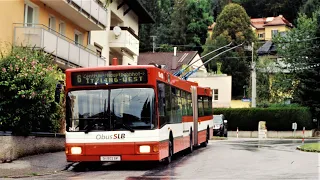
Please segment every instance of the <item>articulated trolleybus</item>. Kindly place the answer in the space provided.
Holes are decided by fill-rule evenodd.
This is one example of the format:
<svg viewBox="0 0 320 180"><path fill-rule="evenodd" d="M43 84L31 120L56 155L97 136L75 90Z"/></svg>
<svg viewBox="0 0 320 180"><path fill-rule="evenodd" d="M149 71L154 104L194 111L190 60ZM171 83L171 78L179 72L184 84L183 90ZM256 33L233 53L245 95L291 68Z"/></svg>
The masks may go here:
<svg viewBox="0 0 320 180"><path fill-rule="evenodd" d="M116 66L70 69L66 70L66 95L67 99L66 108L66 157L68 162L99 161L162 161L170 163L172 155L183 150L193 151L193 147L200 145L206 146L213 132L212 99L212 92L210 88L199 87L197 83L183 80L156 66L150 65L140 65L136 66Z"/></svg>

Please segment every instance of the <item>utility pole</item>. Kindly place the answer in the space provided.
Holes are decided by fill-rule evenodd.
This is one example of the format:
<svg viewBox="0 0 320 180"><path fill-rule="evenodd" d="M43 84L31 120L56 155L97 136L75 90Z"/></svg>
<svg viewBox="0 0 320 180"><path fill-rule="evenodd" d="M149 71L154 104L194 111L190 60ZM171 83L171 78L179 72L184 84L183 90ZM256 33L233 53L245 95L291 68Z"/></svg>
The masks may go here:
<svg viewBox="0 0 320 180"><path fill-rule="evenodd" d="M153 54L155 51L155 38L158 36L149 36L153 38Z"/></svg>
<svg viewBox="0 0 320 180"><path fill-rule="evenodd" d="M251 67L252 73L251 72L252 81L252 96L251 103L252 107L256 107L256 63L254 61L254 42L252 42L252 60Z"/></svg>

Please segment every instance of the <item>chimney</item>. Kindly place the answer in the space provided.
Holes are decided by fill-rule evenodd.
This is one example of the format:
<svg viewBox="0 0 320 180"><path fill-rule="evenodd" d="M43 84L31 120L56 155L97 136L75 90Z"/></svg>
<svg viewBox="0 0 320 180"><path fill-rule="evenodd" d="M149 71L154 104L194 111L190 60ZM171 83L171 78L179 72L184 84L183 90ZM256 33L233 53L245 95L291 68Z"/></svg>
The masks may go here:
<svg viewBox="0 0 320 180"><path fill-rule="evenodd" d="M174 54L172 60L172 64L171 68L172 70L176 70L177 68L177 47L174 47Z"/></svg>
<svg viewBox="0 0 320 180"><path fill-rule="evenodd" d="M112 61L112 65L118 65L118 59L117 58L113 58Z"/></svg>

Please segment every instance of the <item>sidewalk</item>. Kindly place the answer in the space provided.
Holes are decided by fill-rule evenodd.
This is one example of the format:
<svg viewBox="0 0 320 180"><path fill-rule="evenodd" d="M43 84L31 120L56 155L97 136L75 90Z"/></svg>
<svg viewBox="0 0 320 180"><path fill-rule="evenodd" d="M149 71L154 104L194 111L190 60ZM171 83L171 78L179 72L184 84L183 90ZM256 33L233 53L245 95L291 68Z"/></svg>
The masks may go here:
<svg viewBox="0 0 320 180"><path fill-rule="evenodd" d="M22 158L21 158L10 163L0 163L0 178L11 177L11 178L26 177L41 175L57 173L61 171L66 169L71 163L66 162L65 152L63 151L61 152L49 153L37 155L30 156Z"/></svg>

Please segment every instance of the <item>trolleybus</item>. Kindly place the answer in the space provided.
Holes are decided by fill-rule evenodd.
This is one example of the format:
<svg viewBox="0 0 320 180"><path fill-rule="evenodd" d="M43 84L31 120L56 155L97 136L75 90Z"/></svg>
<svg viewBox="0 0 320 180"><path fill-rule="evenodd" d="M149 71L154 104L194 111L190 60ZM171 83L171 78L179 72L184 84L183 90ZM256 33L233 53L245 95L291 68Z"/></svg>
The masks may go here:
<svg viewBox="0 0 320 180"><path fill-rule="evenodd" d="M180 79L169 72L156 66L151 65L123 66L114 66L70 69L66 70L66 157L68 162L99 161L162 161L170 163L173 155L178 152L185 150L192 152L194 147L199 145L206 146L213 132L212 93L211 88L199 87L197 83Z"/></svg>

